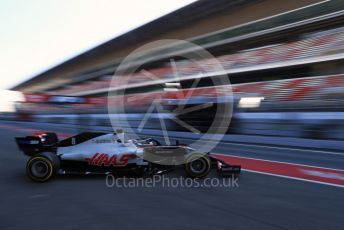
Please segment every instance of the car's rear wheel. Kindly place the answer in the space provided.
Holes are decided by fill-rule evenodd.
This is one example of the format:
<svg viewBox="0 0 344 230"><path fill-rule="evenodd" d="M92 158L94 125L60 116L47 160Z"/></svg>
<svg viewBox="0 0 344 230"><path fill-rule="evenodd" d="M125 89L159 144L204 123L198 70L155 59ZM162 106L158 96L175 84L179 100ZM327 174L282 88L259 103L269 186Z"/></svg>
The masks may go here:
<svg viewBox="0 0 344 230"><path fill-rule="evenodd" d="M26 170L27 174L30 179L36 182L45 182L49 180L54 176L56 175L59 169L60 161L58 157L55 154L51 153L43 153L34 156L30 158L28 162L27 161Z"/></svg>
<svg viewBox="0 0 344 230"><path fill-rule="evenodd" d="M192 154L190 157L189 156L185 165L185 170L187 175L194 178L201 178L207 176L211 170L211 165L210 160L206 155L196 153L198 154Z"/></svg>

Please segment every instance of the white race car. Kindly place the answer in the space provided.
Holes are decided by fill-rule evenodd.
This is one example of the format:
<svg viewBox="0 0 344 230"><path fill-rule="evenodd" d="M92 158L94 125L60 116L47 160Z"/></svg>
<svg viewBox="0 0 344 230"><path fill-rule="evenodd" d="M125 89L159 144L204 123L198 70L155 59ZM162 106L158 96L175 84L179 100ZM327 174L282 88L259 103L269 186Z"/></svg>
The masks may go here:
<svg viewBox="0 0 344 230"><path fill-rule="evenodd" d="M46 132L42 132L29 136L15 138L20 150L30 157L26 166L27 175L34 181L39 182L43 182L47 181L57 174L88 174L111 173L115 174L136 175L134 176L161 174L175 169L179 167L183 167L187 176L195 178L206 177L212 168L216 168L218 173L223 176L239 175L241 168L239 165L230 165L216 158L214 155L197 152L188 146L176 143L176 145L162 146L157 140L150 138L125 140L123 133L116 134L112 133L86 132L59 141L56 133Z"/></svg>

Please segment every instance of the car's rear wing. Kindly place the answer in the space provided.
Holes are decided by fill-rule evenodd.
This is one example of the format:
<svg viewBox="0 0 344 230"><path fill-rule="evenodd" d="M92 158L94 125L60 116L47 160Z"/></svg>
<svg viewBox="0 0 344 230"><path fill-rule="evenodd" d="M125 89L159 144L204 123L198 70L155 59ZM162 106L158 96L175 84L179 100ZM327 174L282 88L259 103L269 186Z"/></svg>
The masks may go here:
<svg viewBox="0 0 344 230"><path fill-rule="evenodd" d="M41 152L45 150L45 145L44 147L40 137L32 136L28 136L26 137L16 137L15 139L18 146L20 150L24 152L24 154L31 156L37 153Z"/></svg>

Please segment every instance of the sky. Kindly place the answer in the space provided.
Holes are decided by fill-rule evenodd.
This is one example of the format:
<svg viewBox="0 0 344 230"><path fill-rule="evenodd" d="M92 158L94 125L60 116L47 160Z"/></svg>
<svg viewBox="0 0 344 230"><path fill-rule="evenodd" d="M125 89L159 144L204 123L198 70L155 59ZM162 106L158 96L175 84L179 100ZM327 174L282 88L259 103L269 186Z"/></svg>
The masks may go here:
<svg viewBox="0 0 344 230"><path fill-rule="evenodd" d="M7 89L85 51L117 36L186 5L195 0L80 0L0 0L0 90Z"/></svg>

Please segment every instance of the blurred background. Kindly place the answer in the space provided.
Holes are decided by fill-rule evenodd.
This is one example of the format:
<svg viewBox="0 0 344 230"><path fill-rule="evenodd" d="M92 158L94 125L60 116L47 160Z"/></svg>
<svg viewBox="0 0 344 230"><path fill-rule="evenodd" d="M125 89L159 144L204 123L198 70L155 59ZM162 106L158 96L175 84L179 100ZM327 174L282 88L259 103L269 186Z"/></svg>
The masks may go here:
<svg viewBox="0 0 344 230"><path fill-rule="evenodd" d="M232 225L236 229L343 229L344 185L344 1L294 0L124 0L0 0L0 182L0 229L77 229L154 229L163 225L165 229L228 229ZM165 187L161 184L151 187L106 187L104 177L63 175L45 184L32 183L26 175L25 164L28 160L16 146L14 138L33 134L38 131L56 132L60 139L86 131L114 132L110 120L129 132L163 141L166 132L173 145L177 139L183 144L193 144L203 136L218 138L214 141L203 138L206 144L217 144L211 153L231 164L241 164L242 172L238 180L239 187L223 187L215 185L210 187ZM141 50L125 63L130 74L118 73L119 66L130 53L148 43L166 39L175 39L190 42L200 47L193 47L173 41ZM204 49L211 53L217 60L199 55L193 60L185 58ZM223 110L216 116L216 112L226 105L234 109ZM202 135L208 132L215 134L226 132L223 138L219 135ZM221 120L231 121L229 127L224 126Z"/></svg>
<svg viewBox="0 0 344 230"><path fill-rule="evenodd" d="M79 129L112 130L108 114L107 101L108 92L122 92L125 87L124 103L126 112L119 114L111 114L110 118L121 122L122 118L130 121L128 125L136 130L153 100L158 97L166 106L166 113L150 117L140 134L162 136L161 126L158 119L166 119L167 129L172 137L181 137L196 138L188 129L174 122L169 118L174 116L203 132L207 132L215 114L214 108L183 114L173 113L173 107L181 103L191 107L209 102L226 103L217 101L223 92L230 90L229 85L214 85L213 79L226 78L231 82L233 94L233 118L224 141L270 144L342 150L344 135L344 77L344 3L340 0L325 1L307 0L294 1L264 0L249 1L245 0L228 0L206 1L202 0L197 2L177 1L179 9L158 13L166 15L155 15L156 19L146 17L147 22L133 29L118 34L113 38L94 47L27 79L17 80L9 90L2 92L2 98L9 98L2 102L1 120L62 124L68 126L72 125ZM189 50L179 44L172 44L141 52L130 64L136 71L127 83L129 76L114 76L116 69L124 58L132 51L144 44L161 39L178 39L190 41L208 50L223 66L222 73L208 60L200 59L193 63L181 57L196 50ZM175 60L180 80L175 85L174 72L170 59ZM146 70L155 76L155 81L141 71ZM109 105L114 108L118 105L115 98ZM53 31L56 25L51 25L45 32ZM98 33L89 29L88 34ZM55 49L59 49L59 44L55 44ZM196 79L199 84L192 84ZM130 11L125 14L136 14ZM173 90L168 87L173 84ZM107 32L113 28L106 28ZM191 89L194 93L187 93Z"/></svg>

